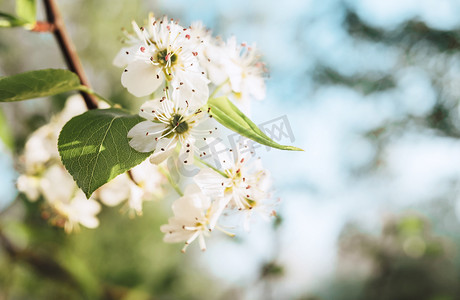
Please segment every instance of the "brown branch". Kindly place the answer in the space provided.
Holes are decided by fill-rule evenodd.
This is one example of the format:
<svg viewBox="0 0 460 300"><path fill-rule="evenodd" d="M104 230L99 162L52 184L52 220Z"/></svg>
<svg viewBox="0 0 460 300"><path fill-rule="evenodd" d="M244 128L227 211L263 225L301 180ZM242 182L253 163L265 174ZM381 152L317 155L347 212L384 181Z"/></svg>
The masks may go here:
<svg viewBox="0 0 460 300"><path fill-rule="evenodd" d="M58 280L71 286L78 289L79 286L77 280L63 267L59 263L49 256L41 255L26 249L20 249L9 240L3 233L0 228L0 245L2 245L9 257L14 261L21 261L32 267L32 269L41 275Z"/></svg>
<svg viewBox="0 0 460 300"><path fill-rule="evenodd" d="M48 23L50 22L37 21L31 31L36 32L54 32L55 28L54 24Z"/></svg>
<svg viewBox="0 0 460 300"><path fill-rule="evenodd" d="M81 84L89 88L91 87L86 76L72 41L66 29L60 12L54 0L44 0L48 24L55 28L53 32L66 61L68 68L79 76ZM93 109L97 108L97 101L94 96L80 90L80 93L84 99L86 105L88 109Z"/></svg>

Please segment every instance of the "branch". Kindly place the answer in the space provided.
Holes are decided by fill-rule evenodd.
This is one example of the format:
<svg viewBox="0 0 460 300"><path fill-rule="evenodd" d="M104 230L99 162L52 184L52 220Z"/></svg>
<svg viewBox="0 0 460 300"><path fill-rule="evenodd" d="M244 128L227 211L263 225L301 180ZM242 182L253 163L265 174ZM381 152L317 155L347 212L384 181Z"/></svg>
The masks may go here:
<svg viewBox="0 0 460 300"><path fill-rule="evenodd" d="M81 84L90 88L89 82L86 76L72 41L66 29L60 12L54 0L44 0L48 24L54 29L53 32L66 61L67 66L71 72L75 72L79 76ZM84 99L86 105L89 110L97 108L97 101L95 97L81 90L80 93Z"/></svg>
<svg viewBox="0 0 460 300"><path fill-rule="evenodd" d="M34 269L38 274L58 280L71 286L78 289L78 283L73 276L56 261L49 256L39 255L36 253L29 250L24 250L20 249L9 240L3 233L0 228L0 243L6 251L6 252L12 260L18 260L24 262Z"/></svg>

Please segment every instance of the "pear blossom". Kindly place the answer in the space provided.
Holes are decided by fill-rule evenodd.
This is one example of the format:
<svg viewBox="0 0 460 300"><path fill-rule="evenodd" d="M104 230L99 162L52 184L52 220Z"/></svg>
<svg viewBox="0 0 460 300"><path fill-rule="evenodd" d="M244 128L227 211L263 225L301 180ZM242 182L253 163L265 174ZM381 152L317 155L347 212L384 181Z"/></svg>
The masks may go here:
<svg viewBox="0 0 460 300"><path fill-rule="evenodd" d="M29 201L34 202L38 200L40 196L40 177L38 176L33 175L21 174L18 178L16 184L17 189L25 194Z"/></svg>
<svg viewBox="0 0 460 300"><path fill-rule="evenodd" d="M70 120L73 117L86 111L86 107L80 95L76 95L68 98L62 111L58 114L52 117L49 123L39 128L31 134L26 142L24 149L24 153L21 159L26 170L29 174L43 170L45 164L49 164L51 161L56 162L61 162L57 148L57 142L60 131L66 122Z"/></svg>
<svg viewBox="0 0 460 300"><path fill-rule="evenodd" d="M85 105L80 96L73 96L68 99L63 110L58 114L52 117L49 123L41 127L32 133L25 145L24 153L21 159L24 172L19 177L17 181L17 188L27 196L30 201L36 201L42 196L45 201L45 205L50 211L51 222L56 225L63 226L67 232L78 229L79 224L89 228L94 228L98 226L99 222L95 215L100 211L100 206L98 202L93 199L87 200L82 191L78 188L70 174L65 169L60 160L56 145L60 131L66 122L76 115L83 113L86 109Z"/></svg>
<svg viewBox="0 0 460 300"><path fill-rule="evenodd" d="M202 193L196 185L189 185L185 191L184 195L175 201L172 205L174 216L168 219L168 224L160 226L160 230L165 233L164 240L165 242L170 243L185 242L185 246L182 248L182 252L185 252L188 245L198 238L199 244L202 251L206 250L205 237L213 230L214 226L209 223L213 212L210 198Z"/></svg>
<svg viewBox="0 0 460 300"><path fill-rule="evenodd" d="M79 224L89 228L95 228L99 226L99 221L96 216L100 211L101 207L99 203L92 198L87 199L83 192L78 188L70 175L63 166L53 165L45 173L40 182L40 190L45 199L57 215L64 223L64 230L69 233L74 230L78 230Z"/></svg>
<svg viewBox="0 0 460 300"><path fill-rule="evenodd" d="M194 21L189 28L190 40L196 50L198 54L197 57L199 61L202 66L205 61L208 61L208 56L205 54L211 49L210 47L216 42L212 35L212 32L207 28L204 25L201 21Z"/></svg>
<svg viewBox="0 0 460 300"><path fill-rule="evenodd" d="M126 173L121 174L95 191L95 197L108 206L115 206L126 200L130 215L133 216L133 212L138 215L142 215L143 206L143 202L151 200L161 197L163 194L162 186L165 182L165 178L159 171L157 166L151 164L147 160L130 170L130 174Z"/></svg>
<svg viewBox="0 0 460 300"><path fill-rule="evenodd" d="M170 82L174 92L179 94L190 102L205 102L209 96L208 80L196 57L198 53L190 39L190 29L184 28L166 17L158 21L150 14L147 27L140 27L133 20L132 25L136 36L128 35L127 41L131 46L122 48L115 58L114 64L125 68L121 78L122 85L127 88L129 92L138 97L146 96L156 91L165 81Z"/></svg>
<svg viewBox="0 0 460 300"><path fill-rule="evenodd" d="M263 168L260 158L252 159L253 153L247 145L239 144L237 149L227 149L223 143L220 143L215 146L215 153L214 157L218 160L220 167L223 171L219 172L210 168L202 169L194 178L195 183L199 186L203 193L213 198L217 202L218 210L214 217L218 217L226 208L242 211L249 217L254 209L265 216L271 216L275 214L266 203L271 196L269 191L271 183L269 172ZM247 230L248 226L246 221L245 227Z"/></svg>
<svg viewBox="0 0 460 300"><path fill-rule="evenodd" d="M36 175L21 175L18 179L17 187L19 191L24 192L30 201L37 201L41 194L45 201L46 205L51 211L51 216L47 216L53 224L63 227L68 234L74 230L78 230L80 224L88 228L95 228L99 225L99 221L96 216L100 210L100 204L92 198L87 199L83 192L78 188L70 174L65 169L62 165L57 164L53 164L44 171L40 176Z"/></svg>
<svg viewBox="0 0 460 300"><path fill-rule="evenodd" d="M194 162L194 154L198 152L199 146L206 143L207 139L218 128L205 125L206 117L207 112L203 111L197 103L191 103L175 94L170 97L168 91L165 96L161 98L145 102L141 107L139 115L147 120L139 123L132 128L128 133L129 143L131 147L140 152L150 152L155 150L150 158L150 162L154 164L159 164L174 153L175 148L180 148L179 155L180 161L187 166ZM203 123L203 129L196 128Z"/></svg>
<svg viewBox="0 0 460 300"><path fill-rule="evenodd" d="M217 40L214 44L208 45L209 50L205 51L210 63L204 63L209 75L211 82L218 86L223 85L222 91L232 93L233 97L236 101L244 110L248 111L251 99L260 100L265 99L266 90L264 78L266 71L264 64L260 60L260 56L255 45L249 46L245 43L237 43L236 37L232 36L225 43Z"/></svg>

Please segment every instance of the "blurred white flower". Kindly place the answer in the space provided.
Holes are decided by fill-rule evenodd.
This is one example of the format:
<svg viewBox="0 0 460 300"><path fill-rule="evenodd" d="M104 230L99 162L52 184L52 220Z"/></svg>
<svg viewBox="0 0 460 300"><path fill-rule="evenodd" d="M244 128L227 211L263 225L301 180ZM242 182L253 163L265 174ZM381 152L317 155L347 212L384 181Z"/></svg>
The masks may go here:
<svg viewBox="0 0 460 300"><path fill-rule="evenodd" d="M208 80L200 66L196 57L198 53L190 39L190 29L184 28L166 17L161 20L157 20L150 14L148 23L146 27L139 27L133 20L132 25L136 36L128 35L127 41L131 46L121 49L114 61L115 65L125 68L121 78L122 85L127 88L129 92L138 97L146 96L156 91L165 81L170 81L173 88L173 93L177 93L190 102L206 103L209 93Z"/></svg>
<svg viewBox="0 0 460 300"><path fill-rule="evenodd" d="M17 188L19 191L24 193L28 199L28 200L33 201L31 202L37 201L40 196L40 178L39 176L22 174L18 177L17 182Z"/></svg>
<svg viewBox="0 0 460 300"><path fill-rule="evenodd" d="M168 224L161 226L160 230L165 234L164 241L169 243L186 242L181 252L185 252L189 244L198 238L201 250L206 250L205 238L213 228L210 224L210 219L212 215L213 211L211 207L211 200L205 195L204 195L196 185L189 185L185 191L184 195L172 204L172 209L174 213L173 217L169 218Z"/></svg>
<svg viewBox="0 0 460 300"><path fill-rule="evenodd" d="M63 110L58 114L52 117L49 123L39 128L30 135L24 147L24 153L22 158L27 174L35 173L43 171L45 164L52 162L61 162L57 148L57 142L60 131L66 122L70 120L73 117L86 111L86 107L83 100L79 94L68 98Z"/></svg>
<svg viewBox="0 0 460 300"><path fill-rule="evenodd" d="M190 29L189 34L190 40L194 45L194 47L198 53L198 54L202 54L207 48L214 40L212 36L212 32L207 28L204 25L201 21L194 21L196 22L192 22L191 26L188 28ZM201 58L207 58L200 55L197 55L197 56L201 63Z"/></svg>
<svg viewBox="0 0 460 300"><path fill-rule="evenodd" d="M99 212L101 208L99 203L93 199L87 199L83 192L78 188L70 174L66 171L64 167L56 164L47 169L40 181L40 190L42 194L47 202L58 216L64 219L64 230L69 233L74 230L78 230L79 223L88 228L95 228L99 225L99 221L96 216Z"/></svg>
<svg viewBox="0 0 460 300"><path fill-rule="evenodd" d="M176 146L180 147L179 157L181 162L187 165L192 164L194 160L194 156L201 144L205 145L207 138L214 132L216 128L205 127L204 129L198 129L195 127L206 120L206 112L202 111L198 105L185 101L176 94L172 94L172 99L167 92L166 97L146 102L141 106L139 115L147 120L139 123L132 128L128 133L129 143L134 149L140 152L148 152L155 151L150 158L151 163L155 164L159 164L174 153Z"/></svg>
<svg viewBox="0 0 460 300"><path fill-rule="evenodd" d="M65 169L61 163L57 149L57 142L60 131L66 122L73 117L86 111L86 107L81 96L76 95L69 98L63 110L58 114L52 117L49 123L41 127L31 134L25 145L24 153L21 159L24 170L24 174L20 175L17 182L17 186L18 190L24 193L30 201L37 201L41 195L45 201L46 210L51 210L50 214L45 214L50 221L56 225L64 227L67 232L78 229L79 224L89 228L94 228L98 226L99 222L95 215L100 211L100 206L98 202L92 199L87 200L83 192L79 189L71 176Z"/></svg>
<svg viewBox="0 0 460 300"><path fill-rule="evenodd" d="M220 42L219 40L206 46L208 48L205 52L209 60L208 63L204 62L203 64L206 68L208 72L210 80L216 85L224 85L222 90L232 92L233 97L244 111L249 110L250 99L261 100L265 98L266 90L264 76L266 69L264 64L260 61L260 57L255 45L249 46L244 43L238 44L234 36L228 39L226 43Z"/></svg>
<svg viewBox="0 0 460 300"><path fill-rule="evenodd" d="M138 215L142 215L142 210L143 202L159 198L163 195L163 191L162 187L166 180L164 176L159 171L157 166L152 164L145 160L144 162L130 170L130 175L126 173L121 174L109 182L98 189L95 193L96 198L106 205L109 206L115 206L126 200L130 213L133 212Z"/></svg>
<svg viewBox="0 0 460 300"><path fill-rule="evenodd" d="M252 159L253 153L247 145L239 144L236 150L227 149L223 143L214 144L214 158L218 160L220 169L224 171L220 173L210 168L203 169L193 178L196 183L204 193L212 198L216 201L217 211L213 218L218 218L226 208L231 209L236 209L245 213L247 217L244 226L247 231L249 228L249 217L254 210L258 211L261 215L266 217L276 215L267 203L271 196L270 192L271 180L269 172L263 168L260 158ZM211 223L218 222L213 219Z"/></svg>

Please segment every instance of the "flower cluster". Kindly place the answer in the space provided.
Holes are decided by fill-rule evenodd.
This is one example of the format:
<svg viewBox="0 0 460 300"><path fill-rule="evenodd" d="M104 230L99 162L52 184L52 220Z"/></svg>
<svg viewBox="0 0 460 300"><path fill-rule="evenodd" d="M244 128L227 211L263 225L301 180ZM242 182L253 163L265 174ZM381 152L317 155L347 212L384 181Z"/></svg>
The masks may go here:
<svg viewBox="0 0 460 300"><path fill-rule="evenodd" d="M205 238L216 229L233 236L222 223L224 216L243 216L243 228L248 230L250 217L255 211L266 218L275 214L270 204L270 176L245 140L232 148L227 147L222 139L220 126L213 117L211 104L223 100L239 115L243 114L227 101L232 100L242 111L249 112L251 100L262 100L265 95L265 68L255 47L237 43L234 36L225 41L216 37L199 22L185 28L167 17L157 19L150 15L145 25L140 27L134 21L132 33L125 32L124 46L115 57L114 64L122 68L121 83L135 97L145 97L146 101L140 106L139 115L145 119L127 130L127 140L132 148L138 152L151 153L149 159L113 179L97 189L88 200L61 163L56 146L61 129L70 118L83 113L86 109L81 98L77 95L69 99L63 111L52 118L51 122L34 132L26 143L22 161L23 171L17 182L18 189L32 201L41 201L42 216L54 225L63 227L67 233L78 229L80 225L93 229L99 225L98 215L102 203L108 206L116 206L125 201L124 209L133 216L142 214L144 201L162 197L166 178L180 196L172 205L173 215L166 225L161 226L165 242L185 242L184 252L189 244L197 239L202 250L206 249ZM107 104L101 101L98 108L107 108Z"/></svg>
<svg viewBox="0 0 460 300"><path fill-rule="evenodd" d="M96 215L100 212L101 208L99 201L109 206L115 206L126 200L126 207L131 213L142 214L142 202L161 196L164 177L158 172L157 167L146 162L139 165L131 170L131 175L121 174L112 181L97 190L91 199L87 199L83 192L78 188L72 177L65 169L61 162L56 146L60 130L69 119L86 111L84 103L78 95L69 98L63 110L57 115L53 117L49 123L41 127L31 134L25 145L24 153L21 159L23 170L17 181L18 190L24 193L30 201L44 200L42 216L49 220L51 224L64 228L67 233L77 229L82 225L88 228L95 228L100 224Z"/></svg>
<svg viewBox="0 0 460 300"><path fill-rule="evenodd" d="M241 143L233 149L226 147L219 135L218 125L213 119L207 104L209 100L224 96L232 100L243 111L248 112L252 100L262 100L265 96L265 68L255 47L237 43L236 38L232 37L226 41L212 36L211 32L198 22L184 28L173 20L166 17L157 19L150 15L145 25L140 27L133 21L133 33L125 32L125 45L114 59L114 64L123 68L121 83L132 94L138 97L149 96L149 100L140 107L139 115L145 119L133 127L128 133L130 146L140 152L153 152L149 160L153 164L177 165L180 171L193 165L201 167L182 192L176 179L169 178L181 197L172 204L173 216L160 230L165 233L164 242L185 242L184 251L191 242L198 238L201 249L206 250L205 239L215 228L228 233L219 223L220 217L235 212L245 216L244 228L249 229L249 217L255 210L265 216L273 216L274 212L267 203L270 198L270 175L262 166L260 159L255 159L247 144Z"/></svg>

